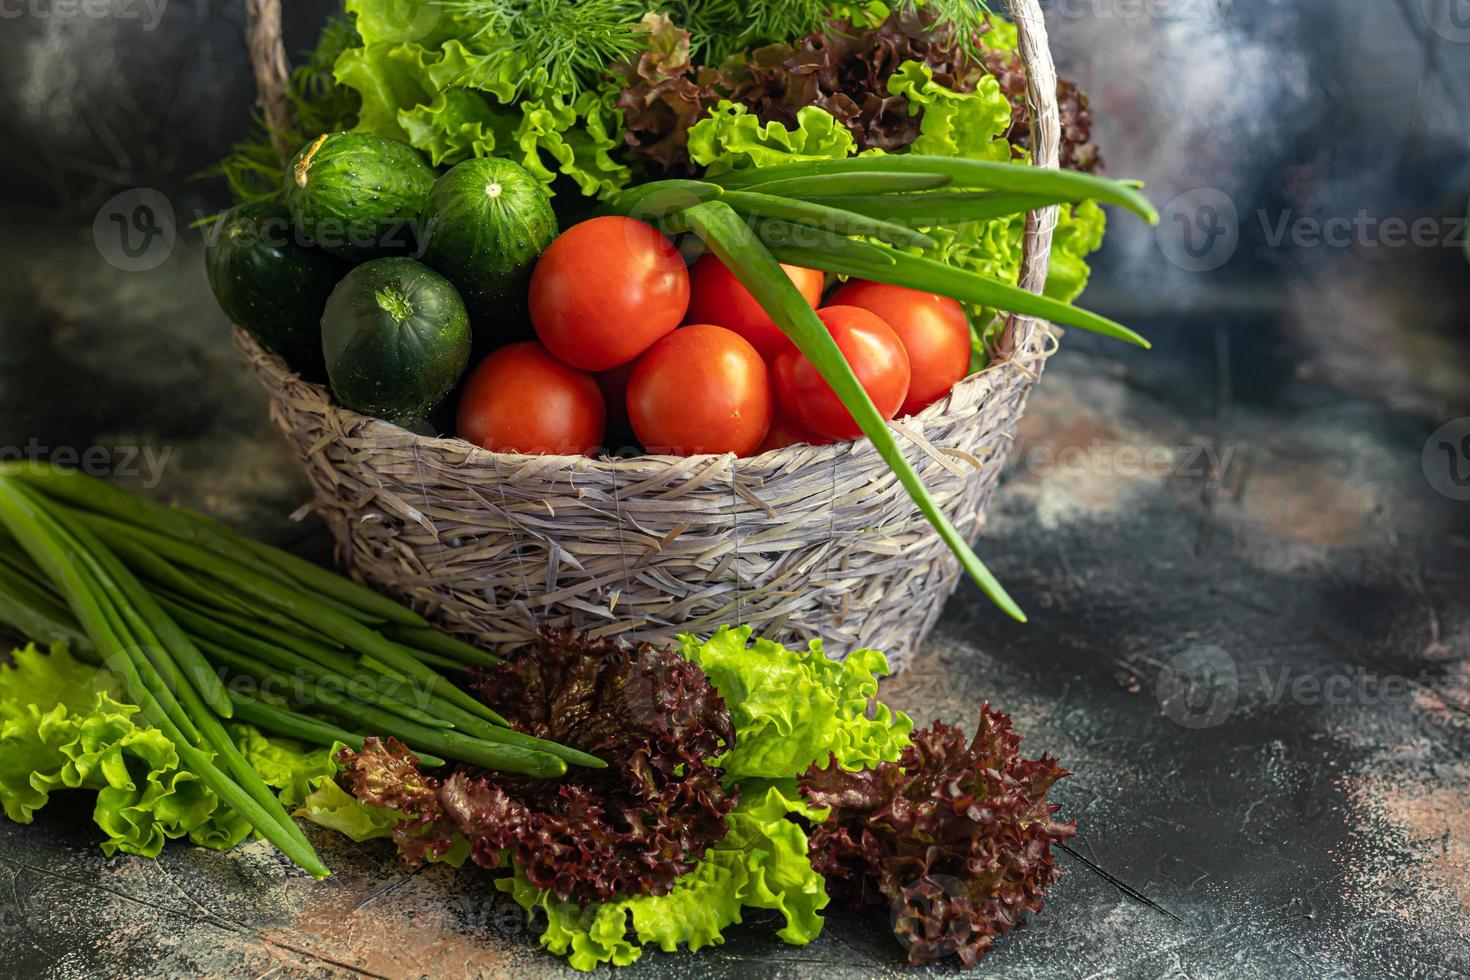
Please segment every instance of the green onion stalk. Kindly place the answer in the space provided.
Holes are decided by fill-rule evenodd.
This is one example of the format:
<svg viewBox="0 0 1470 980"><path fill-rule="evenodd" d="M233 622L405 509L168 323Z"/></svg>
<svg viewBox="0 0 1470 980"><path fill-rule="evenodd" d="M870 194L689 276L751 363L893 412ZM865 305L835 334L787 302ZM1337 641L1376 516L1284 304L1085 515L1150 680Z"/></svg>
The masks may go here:
<svg viewBox="0 0 1470 980"><path fill-rule="evenodd" d="M1109 180L1082 173L927 155L874 155L738 170L700 180L657 181L627 189L606 202L599 212L647 220L674 234L693 233L728 267L827 382L972 579L1007 614L1024 623L1026 615L935 503L828 331L780 267L782 262L919 290L1093 332L1144 347L1150 344L1134 331L1107 318L993 278L957 269L906 250L933 248L934 242L922 229L990 219L1088 200L1123 207L1156 225L1158 214L1133 181Z"/></svg>
<svg viewBox="0 0 1470 980"><path fill-rule="evenodd" d="M494 666L499 658L430 627L414 611L342 577L193 514L136 497L85 475L42 463L0 463L0 623L40 642L59 643L115 674L144 719L176 744L182 764L293 861L319 878L329 873L305 836L226 731L223 722L232 718L308 744L361 748L369 736L399 738L429 767L456 761L537 778L558 778L571 766L604 767L596 756L509 729L504 718L441 674Z"/></svg>

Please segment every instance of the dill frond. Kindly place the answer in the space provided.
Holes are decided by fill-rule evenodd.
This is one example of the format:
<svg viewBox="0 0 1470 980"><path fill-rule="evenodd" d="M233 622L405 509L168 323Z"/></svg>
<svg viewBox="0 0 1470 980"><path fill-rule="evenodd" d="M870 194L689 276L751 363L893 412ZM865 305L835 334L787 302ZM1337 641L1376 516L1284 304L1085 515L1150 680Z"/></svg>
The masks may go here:
<svg viewBox="0 0 1470 980"><path fill-rule="evenodd" d="M571 99L589 89L595 89L609 66L637 54L646 43L646 35L637 27L648 6L639 0L445 0L443 6L465 30L465 36L484 54L500 58L523 57L534 73L544 69L547 86Z"/></svg>

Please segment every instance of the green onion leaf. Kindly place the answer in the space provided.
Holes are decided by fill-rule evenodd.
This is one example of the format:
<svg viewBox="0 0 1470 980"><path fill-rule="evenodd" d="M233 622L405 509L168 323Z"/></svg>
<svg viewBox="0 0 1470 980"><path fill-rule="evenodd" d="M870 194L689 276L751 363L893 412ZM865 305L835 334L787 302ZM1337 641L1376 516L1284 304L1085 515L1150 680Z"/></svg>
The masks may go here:
<svg viewBox="0 0 1470 980"><path fill-rule="evenodd" d="M1158 213L1132 182L1106 179L1074 171L1047 169L1004 162L927 155L899 154L891 155L866 155L835 160L820 160L763 168L747 168L709 178L728 189L759 188L767 193L780 186L784 193L812 196L810 191L790 190L792 180L860 174L866 178L878 172L908 177L943 176L957 189L968 188L1053 196L1071 200L1091 199L1128 208L1152 224L1158 224ZM869 190L833 191L835 194L865 194Z"/></svg>
<svg viewBox="0 0 1470 980"><path fill-rule="evenodd" d="M697 205L674 217L698 235L760 303L838 395L920 509L981 589L1005 612L1023 623L1025 615L931 498L829 332L772 256L735 212L721 201Z"/></svg>
<svg viewBox="0 0 1470 980"><path fill-rule="evenodd" d="M1151 346L1146 339L1125 326L1072 305L927 258L906 254L882 245L830 235L820 246L788 245L791 240L810 240L811 230L777 221L760 221L757 231L779 261L934 293L1082 329L1147 348Z"/></svg>
<svg viewBox="0 0 1470 980"><path fill-rule="evenodd" d="M876 167L870 172L861 168L855 171L826 174L820 172L802 173L806 163L759 169L761 174L770 175L771 179L745 183L729 181L729 174L714 178L728 189L758 186L763 193L808 198L843 195L859 195L925 191L947 186L953 179L941 173L924 172L922 167L907 168L897 172L879 172ZM735 171L742 175L748 171ZM862 160L875 159L863 156Z"/></svg>
<svg viewBox="0 0 1470 980"><path fill-rule="evenodd" d="M824 200L816 202L745 191L732 191L724 195L723 201L740 214L752 217L779 219L845 236L872 236L899 246L934 248L937 244L931 237L903 225L877 219L827 204Z"/></svg>

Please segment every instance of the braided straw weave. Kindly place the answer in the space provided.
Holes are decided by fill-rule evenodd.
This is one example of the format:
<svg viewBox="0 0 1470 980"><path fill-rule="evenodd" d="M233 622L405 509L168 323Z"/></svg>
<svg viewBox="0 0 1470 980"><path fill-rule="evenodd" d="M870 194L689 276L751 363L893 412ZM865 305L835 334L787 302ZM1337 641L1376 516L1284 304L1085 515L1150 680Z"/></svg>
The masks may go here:
<svg viewBox="0 0 1470 980"><path fill-rule="evenodd" d="M237 328L235 342L271 396L271 417L302 457L316 496L315 508L333 531L346 566L363 580L409 602L447 628L495 647L514 647L546 622L634 640L664 640L681 631L707 632L724 623L748 623L760 634L791 643L821 636L836 655L863 646L886 650L895 669L918 647L957 583L961 569L867 440L830 446L797 446L745 459L723 456L599 459L493 453L452 438L427 438L335 406L324 388L303 380ZM941 507L968 538L979 533L1029 392L1055 342L1048 326L1013 317L1006 330L1000 358L917 416L892 423L908 456ZM1059 137L1055 79L1037 0L1009 0L1028 73L1037 165L1056 166ZM1027 216L1022 285L1039 292L1045 281L1055 210ZM275 0L252 0L252 14L280 17Z"/></svg>

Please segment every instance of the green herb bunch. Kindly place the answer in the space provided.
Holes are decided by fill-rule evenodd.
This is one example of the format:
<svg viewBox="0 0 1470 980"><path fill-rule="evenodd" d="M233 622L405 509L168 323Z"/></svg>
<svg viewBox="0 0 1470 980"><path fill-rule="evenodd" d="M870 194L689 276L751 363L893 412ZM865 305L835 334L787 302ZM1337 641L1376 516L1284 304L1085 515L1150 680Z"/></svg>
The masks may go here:
<svg viewBox="0 0 1470 980"><path fill-rule="evenodd" d="M361 43L346 14L328 19L316 46L292 72L285 95L292 108L295 122L286 133L273 134L258 115L250 137L234 145L229 154L205 175L221 177L227 182L236 200L242 202L268 201L278 195L282 184L285 161L276 146L276 134L285 145L294 147L321 133L350 129L355 125L361 100L357 92L338 83L333 74L333 67L342 51Z"/></svg>

